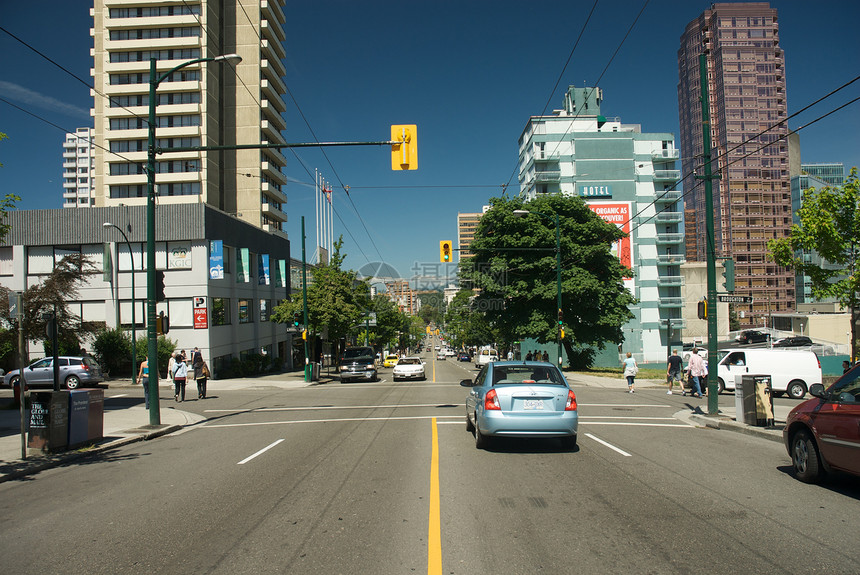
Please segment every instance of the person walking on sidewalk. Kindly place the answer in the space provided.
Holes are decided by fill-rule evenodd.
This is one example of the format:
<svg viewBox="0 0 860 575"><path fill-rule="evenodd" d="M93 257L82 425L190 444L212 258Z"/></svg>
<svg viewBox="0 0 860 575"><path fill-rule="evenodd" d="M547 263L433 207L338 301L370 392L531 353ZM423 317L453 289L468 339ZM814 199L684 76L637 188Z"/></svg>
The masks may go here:
<svg viewBox="0 0 860 575"><path fill-rule="evenodd" d="M638 374L638 366L635 359L632 356L631 352L626 352L626 359L621 363L624 369L623 376L627 379L628 389L628 393L634 393L635 376Z"/></svg>
<svg viewBox="0 0 860 575"><path fill-rule="evenodd" d="M704 361L702 357L698 355L698 348L694 348L690 356L687 371L692 379L693 388L691 393L698 398L702 398L701 378L706 374L706 370Z"/></svg>
<svg viewBox="0 0 860 575"><path fill-rule="evenodd" d="M188 369L186 364L181 355L177 354L175 358L175 365L173 374L175 394L174 398L177 403L185 400L185 389Z"/></svg>
<svg viewBox="0 0 860 575"><path fill-rule="evenodd" d="M197 384L198 394L198 399L206 399L206 393L207 381L210 376L210 372L207 363L201 359L198 366L195 366L195 379Z"/></svg>
<svg viewBox="0 0 860 575"><path fill-rule="evenodd" d="M175 369L175 358L172 354L168 362L167 373L167 379L173 384L173 373Z"/></svg>
<svg viewBox="0 0 860 575"><path fill-rule="evenodd" d="M669 389L668 389L667 394L671 396L674 383L678 382L683 396L684 392L684 387L681 379L682 363L682 358L678 354L677 349L673 349L673 354L667 359L667 377Z"/></svg>
<svg viewBox="0 0 860 575"><path fill-rule="evenodd" d="M145 408L149 411L149 375L148 360L146 359L141 362L137 379L137 383L143 386L145 404Z"/></svg>

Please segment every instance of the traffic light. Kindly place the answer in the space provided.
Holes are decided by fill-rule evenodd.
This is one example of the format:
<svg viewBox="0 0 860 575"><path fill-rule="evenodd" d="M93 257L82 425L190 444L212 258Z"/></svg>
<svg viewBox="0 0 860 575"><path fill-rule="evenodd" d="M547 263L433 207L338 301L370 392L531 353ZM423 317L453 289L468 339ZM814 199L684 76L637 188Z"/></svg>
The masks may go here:
<svg viewBox="0 0 860 575"><path fill-rule="evenodd" d="M165 315L164 311L160 311L156 319L156 331L158 335L163 335L169 333L169 317Z"/></svg>
<svg viewBox="0 0 860 575"><path fill-rule="evenodd" d="M392 170L417 170L417 125L391 125L391 142L396 142L391 144L391 160Z"/></svg>
<svg viewBox="0 0 860 575"><path fill-rule="evenodd" d="M734 267L735 263L733 259L725 259L723 261L724 269L723 273L724 279L724 287L727 292L733 292L735 288L735 272Z"/></svg>
<svg viewBox="0 0 860 575"><path fill-rule="evenodd" d="M561 326L562 326L563 322L563 313L562 309L559 308L558 311L558 325Z"/></svg>
<svg viewBox="0 0 860 575"><path fill-rule="evenodd" d="M300 311L295 311L293 319L294 327L299 327L301 323L302 319L302 315Z"/></svg>
<svg viewBox="0 0 860 575"><path fill-rule="evenodd" d="M707 319L707 299L703 299L698 302L698 319Z"/></svg>
<svg viewBox="0 0 860 575"><path fill-rule="evenodd" d="M452 242L449 240L440 241L440 262L447 263L451 261L452 253Z"/></svg>
<svg viewBox="0 0 860 575"><path fill-rule="evenodd" d="M156 301L165 301L165 271L156 271L155 276L155 289Z"/></svg>

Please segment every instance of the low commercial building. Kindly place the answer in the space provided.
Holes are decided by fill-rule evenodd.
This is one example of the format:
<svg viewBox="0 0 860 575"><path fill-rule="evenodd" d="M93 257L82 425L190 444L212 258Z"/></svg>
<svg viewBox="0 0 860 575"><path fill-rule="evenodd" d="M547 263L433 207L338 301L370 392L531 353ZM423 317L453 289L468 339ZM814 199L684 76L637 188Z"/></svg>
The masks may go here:
<svg viewBox="0 0 860 575"><path fill-rule="evenodd" d="M280 367L292 369L292 339L298 336L286 325L270 321L274 306L290 296L290 242L282 234L272 234L204 203L159 205L156 211L156 267L164 276L164 301L157 302L157 311L169 316L169 338L176 341L178 349L200 348L215 376L232 361L256 354L267 355ZM87 322L131 329L133 316L138 339L145 337L147 284L146 263L146 206L117 206L75 210L37 210L8 212L6 221L11 227L0 252L0 284L11 290L24 290L40 283L66 254L81 253L103 272L90 276L79 288L75 298L67 302L71 311ZM124 231L128 242L117 229L103 225L107 221ZM92 342L82 342L89 350Z"/></svg>

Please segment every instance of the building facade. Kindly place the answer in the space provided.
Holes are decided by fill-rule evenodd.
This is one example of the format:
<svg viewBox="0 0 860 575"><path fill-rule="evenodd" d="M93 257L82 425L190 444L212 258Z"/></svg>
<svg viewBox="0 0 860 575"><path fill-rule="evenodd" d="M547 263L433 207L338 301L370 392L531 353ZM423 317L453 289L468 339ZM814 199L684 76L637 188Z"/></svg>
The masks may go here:
<svg viewBox="0 0 860 575"><path fill-rule="evenodd" d="M87 208L93 206L93 178L95 155L95 148L92 141L92 128L77 128L74 133L67 133L63 145L63 208Z"/></svg>
<svg viewBox="0 0 860 575"><path fill-rule="evenodd" d="M200 348L216 376L224 365L253 354L267 355L279 368L292 369L292 340L295 336L288 326L270 321L274 306L289 297L290 242L204 204L183 204L158 207L156 222L156 267L164 272L165 300L157 302L157 311L169 316L169 338L177 342L177 349ZM138 339L146 338L146 219L144 206L120 206L73 210L37 210L8 212L7 221L11 227L4 246L0 246L0 284L11 290L24 290L40 283L66 253L81 253L102 273L92 274L68 303L71 312L86 322L108 328L120 327L130 331L134 323ZM128 243L117 230L103 225L108 221L125 231ZM90 349L92 342L80 342Z"/></svg>
<svg viewBox="0 0 860 575"><path fill-rule="evenodd" d="M286 176L281 172L287 161L279 150L241 150L170 152L175 147L275 143L286 143L280 132L287 127L281 115L286 109L284 77L284 0L242 4L225 0L190 0L175 4L149 0L130 3L123 0L93 0L93 53L95 170L93 196L95 206L144 205L147 195L146 163L148 127L150 59L156 58L158 76L187 61L235 53L242 57L241 63L200 63L181 68L160 83L156 97L156 183L159 206L190 203L205 203L259 228L285 237Z"/></svg>
<svg viewBox="0 0 860 575"><path fill-rule="evenodd" d="M767 257L767 241L788 235L792 223L788 136L784 55L780 47L777 11L764 2L716 3L688 24L680 39L678 92L683 173L689 178L685 195L686 208L696 218L687 224L687 242L694 246L697 261L706 261L705 206L704 187L700 180L693 180L692 174L702 174L703 140L699 56L705 54L710 111L712 172L719 177L713 183L716 258L731 257L735 262L735 294L753 296L751 305L733 304L742 328L764 326L770 313L793 311L795 304L795 277L793 271L778 266Z"/></svg>
<svg viewBox="0 0 860 575"><path fill-rule="evenodd" d="M845 180L845 171L843 163L819 163L813 164L805 163L801 163L801 173L807 175L814 177L830 186L841 186Z"/></svg>
<svg viewBox="0 0 860 575"><path fill-rule="evenodd" d="M490 207L485 205L482 212L476 213L458 213L457 221L458 237L458 261L470 258L474 255L468 249L471 243L474 239L476 229L482 216Z"/></svg>
<svg viewBox="0 0 860 575"><path fill-rule="evenodd" d="M632 352L639 362L665 361L669 320L676 336L684 326L683 308L685 304L680 266L685 260L681 192L675 189L680 176L675 164L679 156L672 133L642 133L640 125L623 124L617 119L607 119L601 112L603 94L599 88L578 88L571 86L565 96L563 108L550 116L537 116L530 119L519 140L519 171L520 195L528 201L546 193L582 197L594 212L629 234L614 247L622 263L634 270L634 276L625 280L625 284L639 302L631 308L635 318L624 326L623 350ZM618 366L618 352L613 349L595 358L597 365Z"/></svg>

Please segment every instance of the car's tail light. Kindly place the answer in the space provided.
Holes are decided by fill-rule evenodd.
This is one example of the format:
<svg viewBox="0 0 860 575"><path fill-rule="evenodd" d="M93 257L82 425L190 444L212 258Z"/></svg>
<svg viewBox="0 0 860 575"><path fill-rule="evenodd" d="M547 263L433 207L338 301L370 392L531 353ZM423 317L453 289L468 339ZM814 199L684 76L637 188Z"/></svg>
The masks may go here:
<svg viewBox="0 0 860 575"><path fill-rule="evenodd" d="M577 411L577 406L576 397L573 390L569 390L565 408L565 411Z"/></svg>
<svg viewBox="0 0 860 575"><path fill-rule="evenodd" d="M492 389L485 395L484 408L486 410L499 410L501 409L497 395L496 389Z"/></svg>

